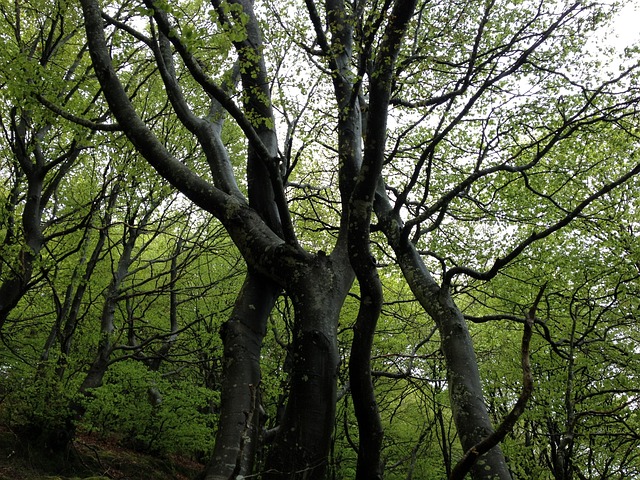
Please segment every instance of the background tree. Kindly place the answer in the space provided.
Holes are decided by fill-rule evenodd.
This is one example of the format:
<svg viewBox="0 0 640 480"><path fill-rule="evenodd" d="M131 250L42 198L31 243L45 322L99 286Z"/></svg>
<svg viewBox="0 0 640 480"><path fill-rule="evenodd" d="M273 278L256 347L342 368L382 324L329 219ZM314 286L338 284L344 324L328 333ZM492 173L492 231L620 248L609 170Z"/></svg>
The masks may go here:
<svg viewBox="0 0 640 480"><path fill-rule="evenodd" d="M50 15L40 16L37 5L26 3L2 6L4 36L6 45L3 55L2 83L3 87L1 124L6 148L3 152L3 170L6 183L6 195L2 196L2 221L3 225L2 258L0 265L0 330L4 325L11 311L28 289L42 280L42 272L51 266L41 263L41 254L49 242L62 234L65 228L80 228L81 223L69 220L75 215L87 215L86 205L77 205L77 212L63 211L58 207L56 197L63 179L73 168L82 152L88 134L70 130L58 124L54 115L36 100L36 94L46 94L58 100L61 105L76 104L87 114L95 113L95 108L76 102L80 92L87 82L87 59L76 55L73 43L79 38L78 19L71 8L56 2L50 10ZM61 75L65 84L62 88L59 81L51 81Z"/></svg>
<svg viewBox="0 0 640 480"><path fill-rule="evenodd" d="M575 24L588 24L599 12L577 4L561 4L553 14L546 2L532 2L512 17L507 6L491 1L476 18L463 5L456 29L468 41L455 40L455 46L464 46L453 61L427 49L431 42L416 42L405 64L411 77L404 84L399 74L396 102L400 111L412 112L432 122L421 128L412 120L402 127L389 156L385 189L380 188L377 212L380 224L414 293L439 328L448 370L448 386L460 441L468 452L493 431L483 398L481 382L471 338L459 306L455 302L456 285L464 275L480 281L490 281L534 243L569 225L577 216L599 211L598 200L640 172L640 167L628 150L635 151L636 138L633 133L637 93L628 77L634 76L637 68L633 64L603 79L593 77L591 69L566 75L563 61L575 62L578 54L586 55L566 32L575 30ZM477 464L474 475L507 478L511 476L502 455L496 448ZM612 159L612 151L604 147L600 135L617 138L615 150L622 155L607 168L608 175L597 181L593 169ZM434 37L444 23L428 19L417 32L427 39ZM422 62L423 54L447 73L432 80L433 69L412 70ZM409 165L409 175L396 174L397 164ZM561 165L570 157L569 172ZM549 96L550 92L561 92L561 97ZM628 148L616 150L622 141ZM592 145L587 154L585 145Z"/></svg>

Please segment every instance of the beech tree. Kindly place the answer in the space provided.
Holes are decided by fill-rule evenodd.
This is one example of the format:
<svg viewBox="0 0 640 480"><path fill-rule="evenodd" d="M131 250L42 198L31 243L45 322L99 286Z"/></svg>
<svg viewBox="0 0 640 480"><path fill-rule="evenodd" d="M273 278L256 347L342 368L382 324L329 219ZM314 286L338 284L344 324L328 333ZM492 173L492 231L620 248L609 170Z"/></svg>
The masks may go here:
<svg viewBox="0 0 640 480"><path fill-rule="evenodd" d="M613 11L608 6L561 1L459 3L402 1L252 2L243 0L175 3L155 1L101 5L95 0L80 1L94 73L114 120L87 121L82 112L41 95L40 101L60 115L94 130L121 130L141 156L182 194L221 222L246 263L247 273L232 312L221 330L224 352L219 423L214 450L205 475L208 480L252 475L262 433L260 359L269 314L283 292L294 310L290 378L286 404L261 469L262 478L324 478L335 420L339 361L338 324L345 299L357 279L358 311L352 319L348 385L359 430L356 478L382 478L383 430L375 395L371 358L376 326L384 302L379 262L395 262L425 314L435 322L447 373L445 384L464 457L449 473L452 478L511 478L510 468L498 444L513 426L530 395L528 342L547 280L534 275L520 319L525 328L522 355L525 389L513 410L494 423L487 408L476 353L463 311L468 285L489 284L530 251L579 219L599 217L611 192L640 173L637 157L637 63L622 57L611 71L583 43ZM167 139L156 118L170 115L178 133Z"/></svg>
<svg viewBox="0 0 640 480"><path fill-rule="evenodd" d="M259 379L257 361L266 318L279 288L284 288L292 299L296 313L293 372L287 408L270 452L265 477L300 476L319 479L323 474L332 431L338 358L336 339L337 317L353 278L348 260L353 258L363 288L371 282L374 317L380 309L377 277L369 266L368 232L372 201L378 174L355 178L362 161L360 108L356 96L336 79L336 91L351 131L343 130L339 144L346 144L341 156L342 226L333 252L311 254L298 245L283 189L284 160L278 156L260 29L250 4L239 3L226 10L215 4L222 25L229 30L238 53L246 113L241 112L226 93L203 70L187 44L174 34L166 12L149 3L153 16L153 32L157 28L157 39L126 30L147 45L157 62L171 102L179 118L199 141L213 172L213 185L182 164L160 143L136 113L114 70L102 29L102 15L96 3L86 2L83 7L91 54L98 77L117 121L146 159L187 196L221 220L244 257L250 269L231 320L226 326L234 335L223 334L229 359L222 392L221 419L214 455L207 474L211 477L236 475L250 470L251 454L244 453L246 440L257 427ZM245 201L230 168L229 157L220 138L221 108L231 109L250 141L247 162L249 201ZM392 69L414 5L396 5L390 19L379 63L384 74L375 82L384 110L390 96ZM205 117L197 117L190 107L179 86L171 46L181 52L182 60L213 102ZM360 384L358 398L360 415L368 414L372 391L368 370L368 347L372 338L364 307L359 321L364 349L359 354L365 368L352 372L352 385ZM379 476L379 447L381 433L375 424L361 423L361 428L374 427L373 445L361 444L360 471L366 476L371 468ZM382 140L364 155L364 162L380 172L384 149ZM385 116L378 122L371 122L371 128L384 140ZM240 378L228 370L249 361ZM238 334L231 329L246 328L245 324L254 327ZM349 28L345 19L339 19L339 29ZM362 190L352 196L355 186ZM350 200L354 214L350 220ZM369 309L368 301L361 304ZM355 351L361 346L354 342Z"/></svg>

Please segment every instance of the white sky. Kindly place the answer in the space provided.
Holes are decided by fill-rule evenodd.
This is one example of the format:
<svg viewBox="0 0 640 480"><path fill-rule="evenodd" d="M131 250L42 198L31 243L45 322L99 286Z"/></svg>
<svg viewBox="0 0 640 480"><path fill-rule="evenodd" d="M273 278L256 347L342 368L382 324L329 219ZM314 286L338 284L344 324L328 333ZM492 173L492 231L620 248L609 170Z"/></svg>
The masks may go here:
<svg viewBox="0 0 640 480"><path fill-rule="evenodd" d="M619 38L610 39L623 48L640 41L640 6L638 0L633 0L631 1L627 1L620 14L614 21L615 35Z"/></svg>

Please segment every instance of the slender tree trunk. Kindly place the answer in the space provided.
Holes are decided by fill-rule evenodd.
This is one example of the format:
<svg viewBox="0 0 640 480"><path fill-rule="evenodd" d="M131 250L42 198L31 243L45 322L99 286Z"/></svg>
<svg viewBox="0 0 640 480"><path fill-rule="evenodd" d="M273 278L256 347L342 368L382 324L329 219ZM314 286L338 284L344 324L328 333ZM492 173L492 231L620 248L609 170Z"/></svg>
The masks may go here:
<svg viewBox="0 0 640 480"><path fill-rule="evenodd" d="M115 316L121 285L128 273L128 270L131 263L131 256L135 242L135 238L130 238L126 243L122 254L119 260L118 265L111 282L107 290L101 316L101 336L95 357L79 389L80 393L87 394L89 389L96 388L100 386L110 362L110 357L113 350L113 341L112 337L115 329L114 322ZM138 237L134 232L131 236Z"/></svg>
<svg viewBox="0 0 640 480"><path fill-rule="evenodd" d="M44 181L44 173L39 171L32 171L26 173L27 181L27 187L26 200L22 216L23 237L17 260L13 263L11 272L0 286L0 331L6 321L9 314L26 292L33 273L34 262L39 256L44 243L41 221L42 204L41 204Z"/></svg>
<svg viewBox="0 0 640 480"><path fill-rule="evenodd" d="M493 432L493 428L484 399L476 355L464 317L453 301L448 291L441 291L436 309L440 310L440 315L433 315L439 328L441 339L441 347L447 366L447 376L453 416L462 447L465 451L471 448ZM496 446L478 460L471 471L473 479L512 479L500 447Z"/></svg>
<svg viewBox="0 0 640 480"><path fill-rule="evenodd" d="M383 302L382 284L378 275L376 263L370 248L371 236L370 225L377 184L384 164L388 113L395 64L405 31L415 8L415 0L394 2L375 60L369 87L371 98L364 128L364 152L362 164L350 198L348 214L348 233L349 259L360 286L360 303L354 329L349 368L349 375L359 432L359 443L356 480L368 480L381 479L383 475L381 460L383 431L371 375L371 354L377 321L381 313Z"/></svg>
<svg viewBox="0 0 640 480"><path fill-rule="evenodd" d="M67 359L70 353L74 334L76 330L78 322L83 299L91 278L100 260L109 231L111 224L112 215L120 190L120 185L117 181L109 195L101 227L100 225L97 241L87 262L81 279L76 288L68 311L63 312L64 323L61 334L60 347L60 354L56 371L57 376L61 379L63 378L67 364ZM91 227L88 227L86 231L88 233Z"/></svg>
<svg viewBox="0 0 640 480"><path fill-rule="evenodd" d="M49 159L44 144L46 134L52 125L45 124L37 128L31 128L29 114L14 106L11 110L11 135L10 146L16 162L16 175L26 177L27 188L22 216L22 238L14 231L6 236L5 243L21 243L17 260L11 266L11 272L0 285L0 331L6 321L9 314L28 290L33 274L34 264L39 257L46 241L43 231L42 213L63 178L73 165L81 150L72 141L67 150L57 158ZM19 181L17 180L9 200L10 214L15 213ZM13 228L15 220L11 217L9 226Z"/></svg>
<svg viewBox="0 0 640 480"><path fill-rule="evenodd" d="M409 286L423 308L436 323L441 339L441 349L445 358L449 393L453 417L462 448L466 451L474 446L493 432L493 428L484 399L476 355L468 328L462 313L453 300L449 291L440 287L432 277L414 246L400 235L402 220L392 210L383 188L379 187L376 202L376 212L383 230L396 254L398 263ZM504 455L498 445L478 460L471 471L473 480L510 480L511 476Z"/></svg>
<svg viewBox="0 0 640 480"><path fill-rule="evenodd" d="M349 377L354 406L354 411L358 422L359 438L359 443L356 480L367 480L382 479L383 473L380 455L382 447L383 431L371 375L371 354L377 321L380 315L382 307L382 285L375 269L375 260L369 255L358 258L361 263L367 262L371 265L358 265L352 260L352 264L358 275L361 295L360 306L354 327L353 337L349 360Z"/></svg>
<svg viewBox="0 0 640 480"><path fill-rule="evenodd" d="M127 274L134 242L130 242L126 244L116 270L106 293L101 316L100 338L96 354L85 377L78 390L81 395L86 396L90 394L89 390L101 386L104 376L107 371L114 345L113 344L114 321L120 287ZM76 424L84 416L86 409L83 403L79 400L73 399L69 407L69 415L65 422L66 426L65 439L67 444L74 438L76 431Z"/></svg>
<svg viewBox="0 0 640 480"><path fill-rule="evenodd" d="M115 204L117 194L115 188L110 197L109 203L106 209L105 221L99 231L99 236L91 254L87 259L87 254L92 236L91 232L93 228L91 219L95 210L91 215L84 228L83 235L79 248L81 255L78 263L74 268L71 278L65 292L64 301L57 305L56 321L44 346L41 360L46 361L49 357L50 351L58 340L60 344L60 354L57 360L56 375L59 379L63 378L71 348L72 341L77 325L81 305L91 277L98 263L107 235L111 219L111 212ZM95 201L93 209L97 210L99 204L103 198L104 191Z"/></svg>
<svg viewBox="0 0 640 480"><path fill-rule="evenodd" d="M421 303L427 312L435 320L439 330L441 341L441 349L445 358L449 393L453 417L463 450L468 450L492 433L493 428L484 399L476 355L468 328L462 313L455 304L448 291L441 290L437 293L428 287L426 279L422 277L409 282L413 292L420 290L428 295L422 295ZM500 446L496 446L478 460L471 471L473 480L488 479L512 479ZM406 260L400 262L404 269L408 266ZM420 280L421 285L416 284L415 280Z"/></svg>

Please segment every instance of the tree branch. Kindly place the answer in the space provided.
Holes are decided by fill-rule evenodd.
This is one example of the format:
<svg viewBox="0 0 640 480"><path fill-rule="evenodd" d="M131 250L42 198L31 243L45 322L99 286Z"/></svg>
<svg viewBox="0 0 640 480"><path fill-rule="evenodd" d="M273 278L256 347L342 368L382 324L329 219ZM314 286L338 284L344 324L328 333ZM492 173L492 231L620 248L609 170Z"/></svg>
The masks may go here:
<svg viewBox="0 0 640 480"><path fill-rule="evenodd" d="M535 242L547 237L566 226L579 216L583 210L595 201L640 173L640 162L631 170L614 181L604 185L597 191L581 202L572 210L560 220L539 232L533 232L504 257L496 259L493 265L489 270L482 272L466 267L458 266L452 268L445 273L443 280L443 287L448 287L455 276L463 274L479 280L489 280L497 275L501 269L507 265L520 255L525 249Z"/></svg>

